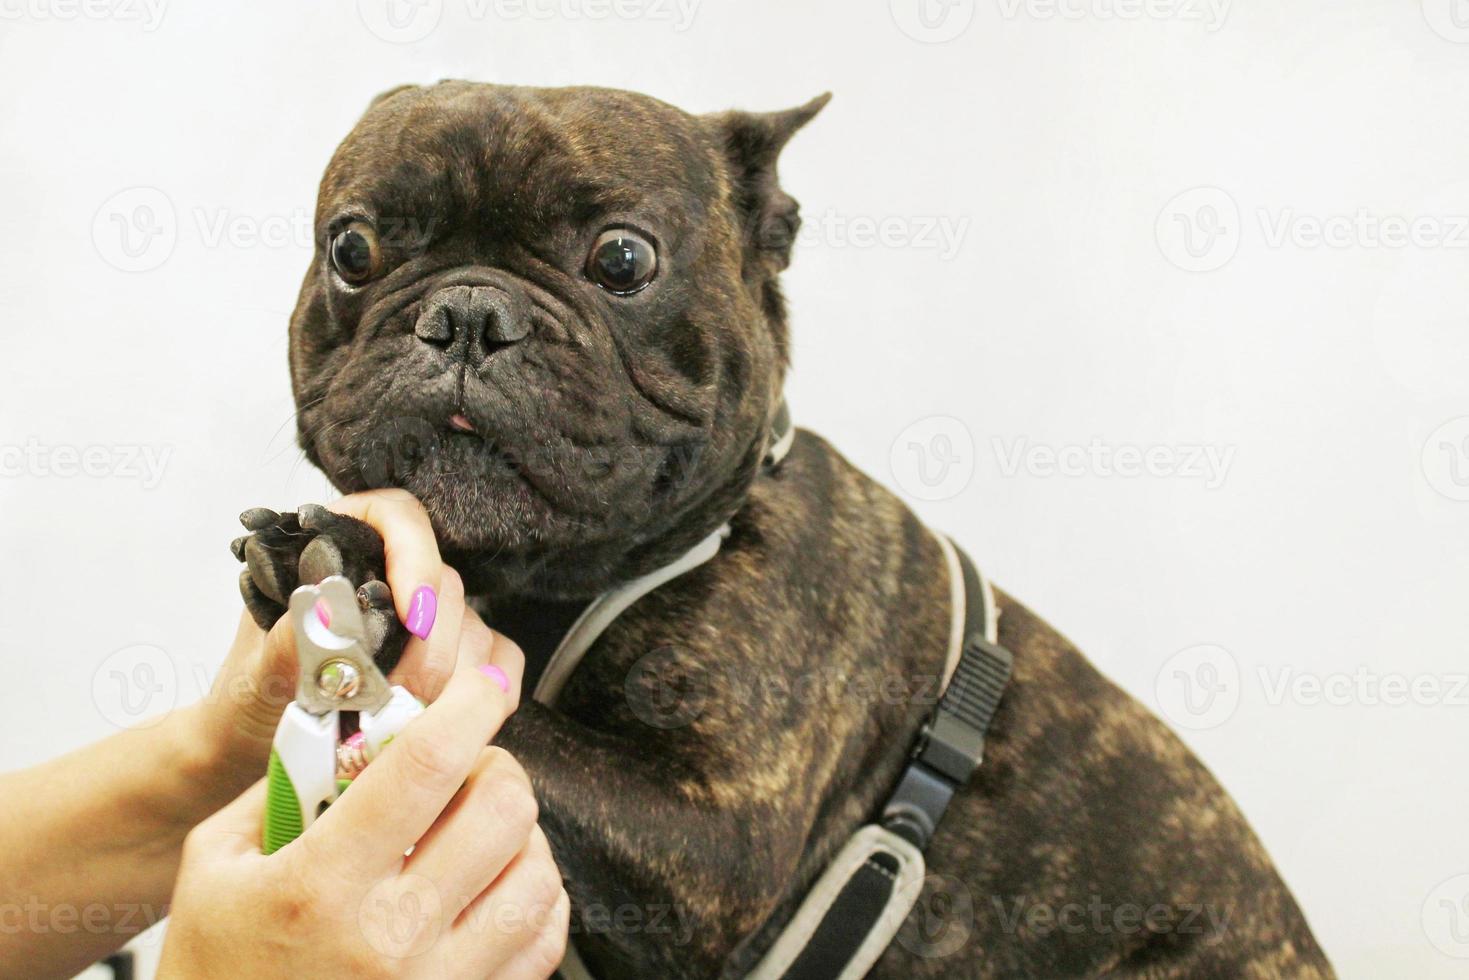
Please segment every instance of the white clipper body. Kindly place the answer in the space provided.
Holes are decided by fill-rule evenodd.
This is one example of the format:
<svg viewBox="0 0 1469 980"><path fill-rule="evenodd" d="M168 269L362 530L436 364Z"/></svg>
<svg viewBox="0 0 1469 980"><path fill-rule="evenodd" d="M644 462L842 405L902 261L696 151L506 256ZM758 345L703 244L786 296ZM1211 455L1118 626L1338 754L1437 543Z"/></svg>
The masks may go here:
<svg viewBox="0 0 1469 980"><path fill-rule="evenodd" d="M267 801L262 831L262 850L268 855L298 837L346 787L337 778L341 710L358 710L361 733L360 746L365 762L372 759L424 708L403 686L389 686L366 647L363 622L352 585L342 576L332 576L316 586L302 585L291 596L288 613L291 620L300 670L295 701L287 706L274 737L268 773Z"/></svg>

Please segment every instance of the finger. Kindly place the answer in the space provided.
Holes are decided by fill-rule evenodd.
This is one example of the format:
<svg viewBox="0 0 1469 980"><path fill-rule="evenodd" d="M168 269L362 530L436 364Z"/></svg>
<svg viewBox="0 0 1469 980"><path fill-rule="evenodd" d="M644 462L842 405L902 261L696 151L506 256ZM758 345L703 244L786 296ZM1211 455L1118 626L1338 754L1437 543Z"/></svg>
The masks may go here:
<svg viewBox="0 0 1469 980"><path fill-rule="evenodd" d="M371 525L381 534L384 542L388 580L400 619L409 631L420 638L427 638L432 631L441 581L442 561L427 513L416 498L402 490L386 489L368 491L347 496L327 505L331 511L354 517Z"/></svg>
<svg viewBox="0 0 1469 980"><path fill-rule="evenodd" d="M521 685L524 669L524 656L518 645L503 635L490 630L472 609L465 606L456 649L452 656L447 656L426 644L414 642L392 674L393 683L402 684L429 703L438 697L459 661L479 664L488 663L498 668L507 683L504 687L513 705L518 705L521 695ZM446 568L446 590L451 577L457 577L451 568Z"/></svg>
<svg viewBox="0 0 1469 980"><path fill-rule="evenodd" d="M462 581L454 570L446 566L443 570L435 627L426 640L410 635L401 657L391 676L395 683L401 683L423 700L431 702L439 696L452 675L466 641L462 628L466 611ZM480 650L466 650L476 664L488 662L488 648ZM475 633L469 640L482 642L482 637Z"/></svg>
<svg viewBox="0 0 1469 980"><path fill-rule="evenodd" d="M261 632L248 613L242 613L231 655L237 650L242 658L237 674L232 671L227 686L217 694L226 698L233 709L230 721L236 735L242 736L253 744L269 746L285 706L294 698L298 671L293 634L286 619L281 619L266 633Z"/></svg>
<svg viewBox="0 0 1469 980"><path fill-rule="evenodd" d="M312 859L333 864L341 874L380 875L401 863L404 852L423 836L467 778L481 752L511 710L511 702L497 681L479 672L480 664L461 662L441 696L406 727L354 781L349 789L299 839L318 855Z"/></svg>
<svg viewBox="0 0 1469 980"><path fill-rule="evenodd" d="M286 705L294 699L299 671L294 632L288 619L282 618L263 636L263 643L257 658L251 665L251 677L256 681L257 701L268 713L272 731Z"/></svg>
<svg viewBox="0 0 1469 980"><path fill-rule="evenodd" d="M236 633L231 643L231 651L244 648L263 639L270 627L261 627L255 623L248 610L243 610L237 623Z"/></svg>
<svg viewBox="0 0 1469 980"><path fill-rule="evenodd" d="M495 980L546 980L562 965L569 942L570 898L563 889L560 899L552 908L539 932L523 950L495 974Z"/></svg>
<svg viewBox="0 0 1469 980"><path fill-rule="evenodd" d="M496 880L516 856L526 848L539 815L529 779L520 765L504 748L486 747L469 778L424 837L417 843L404 871L422 875L437 885L447 918L452 919Z"/></svg>
<svg viewBox="0 0 1469 980"><path fill-rule="evenodd" d="M250 786L245 792L197 825L191 833L191 846L205 848L213 853L234 855L247 854L260 854L261 828L267 792L267 780L262 778Z"/></svg>
<svg viewBox="0 0 1469 980"><path fill-rule="evenodd" d="M499 878L461 913L447 939L451 949L451 962L465 957L482 976L514 962L526 964L521 968L538 967L546 971L524 975L546 977L561 960L569 921L569 906L562 880L543 832L536 827L527 845Z"/></svg>
<svg viewBox="0 0 1469 980"><path fill-rule="evenodd" d="M512 700L512 711L520 702L523 691L523 679L525 664L525 657L519 645L503 634L489 630L470 609L467 616L472 616L475 624L490 633L492 644L489 663L498 668L508 683L507 692Z"/></svg>

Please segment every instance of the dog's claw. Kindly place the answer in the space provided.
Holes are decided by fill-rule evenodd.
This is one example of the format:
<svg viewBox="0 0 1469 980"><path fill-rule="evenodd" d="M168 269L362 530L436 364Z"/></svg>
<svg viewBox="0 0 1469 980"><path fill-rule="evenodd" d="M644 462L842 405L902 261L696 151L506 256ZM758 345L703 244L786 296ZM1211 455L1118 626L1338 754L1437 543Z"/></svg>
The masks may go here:
<svg viewBox="0 0 1469 980"><path fill-rule="evenodd" d="M357 591L357 596L364 609L369 608L381 609L386 608L392 609L393 603L390 589L385 582L378 580L372 580L361 586Z"/></svg>
<svg viewBox="0 0 1469 980"><path fill-rule="evenodd" d="M406 631L398 622L389 587L379 579L365 583L357 592L357 597L363 616L367 642L370 647L378 651L377 657L379 664L388 670L397 662L407 637Z"/></svg>
<svg viewBox="0 0 1469 980"><path fill-rule="evenodd" d="M299 526L304 529L315 531L324 530L332 515L331 511L319 504L303 504L296 510Z"/></svg>
<svg viewBox="0 0 1469 980"><path fill-rule="evenodd" d="M247 531L254 532L275 525L280 521L281 515L267 508L252 508L243 512L238 519Z"/></svg>
<svg viewBox="0 0 1469 980"><path fill-rule="evenodd" d="M254 535L246 543L244 549L248 569L256 585L266 597L284 606L290 594L298 583L298 556L288 547L273 547L259 535Z"/></svg>
<svg viewBox="0 0 1469 980"><path fill-rule="evenodd" d="M262 593L254 581L251 571L247 568L241 571L239 578L239 589L246 608L257 625L264 630L270 630L285 611L285 607L272 601Z"/></svg>

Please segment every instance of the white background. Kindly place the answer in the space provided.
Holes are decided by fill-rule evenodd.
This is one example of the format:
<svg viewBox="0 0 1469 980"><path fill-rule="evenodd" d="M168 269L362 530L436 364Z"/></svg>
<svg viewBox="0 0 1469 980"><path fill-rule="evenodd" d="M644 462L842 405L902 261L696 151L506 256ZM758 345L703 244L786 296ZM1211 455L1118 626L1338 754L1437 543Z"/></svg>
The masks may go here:
<svg viewBox="0 0 1469 980"><path fill-rule="evenodd" d="M693 111L788 107L830 88L836 100L787 150L783 182L803 202L808 226L787 279L797 346L789 393L796 416L958 538L998 581L1073 638L1111 677L1170 719L1245 808L1344 977L1462 977L1469 950L1469 789L1465 777L1464 603L1469 575L1469 117L1469 3L1446 0L1253 0L1211 9L1204 0L933 0L925 28L916 0L793 2L621 0L620 8L430 0L394 34L381 0L235 4L174 0L159 12L122 0L0 0L0 554L1 769L37 762L202 692L234 629L236 564L226 549L241 508L322 499L326 487L295 449L285 362L287 316L307 260L316 181L332 150L375 92L401 82L454 77L532 84L594 83L646 91ZM151 678L154 697L121 700L118 678ZM68 451L90 448L93 474L66 475ZM1151 449L1152 471L1121 476L1131 453ZM152 454L161 474L127 462L131 446ZM1195 472L1201 447L1228 467Z"/></svg>

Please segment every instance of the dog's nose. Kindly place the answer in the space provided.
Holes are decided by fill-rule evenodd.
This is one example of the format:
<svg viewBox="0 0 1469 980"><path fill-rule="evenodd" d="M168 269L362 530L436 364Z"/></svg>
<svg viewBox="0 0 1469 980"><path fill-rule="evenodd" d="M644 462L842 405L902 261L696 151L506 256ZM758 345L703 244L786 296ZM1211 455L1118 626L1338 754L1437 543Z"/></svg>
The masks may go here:
<svg viewBox="0 0 1469 980"><path fill-rule="evenodd" d="M455 285L438 290L430 297L416 321L415 335L426 343L445 348L457 347L463 342L466 353L477 351L484 357L525 338L529 332L528 321L507 291L493 286Z"/></svg>

